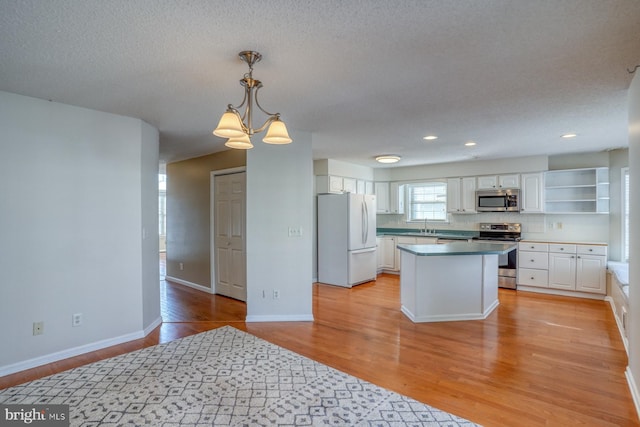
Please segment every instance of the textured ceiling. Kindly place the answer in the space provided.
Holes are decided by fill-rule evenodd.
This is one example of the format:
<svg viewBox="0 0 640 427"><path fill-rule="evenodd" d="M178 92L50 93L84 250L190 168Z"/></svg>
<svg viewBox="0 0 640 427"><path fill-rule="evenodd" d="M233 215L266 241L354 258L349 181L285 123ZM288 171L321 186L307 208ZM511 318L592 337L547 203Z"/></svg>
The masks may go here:
<svg viewBox="0 0 640 427"><path fill-rule="evenodd" d="M391 153L404 157L397 166L489 158L595 151L627 146L626 92L633 75L626 71L640 62L640 0L402 0L277 0L265 1L231 0L172 1L164 0L0 0L0 90L143 119L160 130L161 160L169 162L223 150L225 141L210 134L228 103L239 104L243 93L238 81L247 70L236 54L246 49L261 51L264 59L254 67L254 77L262 80L261 103L267 110L280 112L288 128L312 132L314 158L330 158L371 166L376 155ZM578 132L578 138L562 141L560 134ZM421 137L433 133L440 139L426 143ZM472 149L462 145L470 139L478 143Z"/></svg>

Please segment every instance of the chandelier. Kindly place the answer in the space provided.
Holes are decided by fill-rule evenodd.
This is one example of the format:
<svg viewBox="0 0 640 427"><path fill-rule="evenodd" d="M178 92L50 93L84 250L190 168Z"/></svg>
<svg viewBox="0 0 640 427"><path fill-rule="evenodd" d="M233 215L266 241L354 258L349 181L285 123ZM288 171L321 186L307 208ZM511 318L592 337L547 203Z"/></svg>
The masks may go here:
<svg viewBox="0 0 640 427"><path fill-rule="evenodd" d="M269 113L260 106L257 95L262 86L262 82L252 77L253 65L261 60L261 54L255 51L241 51L238 56L249 65L249 70L240 81L240 85L244 87L244 98L241 104L237 106L229 104L226 111L222 116L213 134L220 137L228 139L225 145L230 148L241 149L249 149L253 147L250 137L265 130L269 126L263 142L271 144L287 144L292 142L285 125L280 119L280 113ZM268 117L260 127L254 128L252 122L254 105ZM244 105L245 109L243 113L239 111Z"/></svg>

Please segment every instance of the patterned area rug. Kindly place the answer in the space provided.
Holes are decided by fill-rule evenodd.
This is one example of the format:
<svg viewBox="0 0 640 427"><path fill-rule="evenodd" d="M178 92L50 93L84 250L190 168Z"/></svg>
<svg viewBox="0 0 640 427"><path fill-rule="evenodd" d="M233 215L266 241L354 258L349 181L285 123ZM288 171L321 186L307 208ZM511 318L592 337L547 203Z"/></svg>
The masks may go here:
<svg viewBox="0 0 640 427"><path fill-rule="evenodd" d="M0 404L70 404L71 426L147 425L152 426L400 426L472 426L476 424L374 385L282 348L229 326L221 328L112 358L0 391Z"/></svg>

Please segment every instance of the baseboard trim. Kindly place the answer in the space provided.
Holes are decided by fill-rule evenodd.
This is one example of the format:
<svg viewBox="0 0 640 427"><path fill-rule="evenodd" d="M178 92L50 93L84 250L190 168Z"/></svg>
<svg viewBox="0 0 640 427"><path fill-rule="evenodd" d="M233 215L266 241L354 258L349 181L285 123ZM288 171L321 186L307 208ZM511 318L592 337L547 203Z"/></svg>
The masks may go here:
<svg viewBox="0 0 640 427"><path fill-rule="evenodd" d="M307 315L247 315L245 321L246 323L257 322L297 322L301 321L308 322L308 321L312 322L314 321L313 314Z"/></svg>
<svg viewBox="0 0 640 427"><path fill-rule="evenodd" d="M145 337L143 331L139 331L133 333L120 336L84 345L64 350L12 364L0 367L0 376L10 375L22 371L55 362L65 359L77 356L134 340Z"/></svg>
<svg viewBox="0 0 640 427"><path fill-rule="evenodd" d="M633 374L629 366L627 366L625 373L629 387L635 406L639 419L640 417L640 392L636 382L633 376Z"/></svg>
<svg viewBox="0 0 640 427"><path fill-rule="evenodd" d="M214 290L211 288L191 282L181 279L170 276L165 276L165 280L172 282L192 288L198 290L211 294L215 294Z"/></svg>
<svg viewBox="0 0 640 427"><path fill-rule="evenodd" d="M611 296L608 296L604 299L610 304L614 318L620 334L627 356L629 356L629 347L628 340L625 336L623 327L622 320L619 315L619 314L616 310L615 302Z"/></svg>
<svg viewBox="0 0 640 427"><path fill-rule="evenodd" d="M149 325L141 331L131 333L67 349L23 361L0 367L0 376L4 376L12 374L65 359L88 353L142 338L146 336L162 323L162 317L158 317Z"/></svg>
<svg viewBox="0 0 640 427"><path fill-rule="evenodd" d="M605 294L599 294L583 292L575 291L568 291L557 289L545 288L528 286L524 285L517 285L517 291L531 292L536 293L580 298L598 300L605 300Z"/></svg>
<svg viewBox="0 0 640 427"><path fill-rule="evenodd" d="M163 323L163 319L160 315L159 317L146 327L144 328L143 333L145 337L150 333L156 328Z"/></svg>

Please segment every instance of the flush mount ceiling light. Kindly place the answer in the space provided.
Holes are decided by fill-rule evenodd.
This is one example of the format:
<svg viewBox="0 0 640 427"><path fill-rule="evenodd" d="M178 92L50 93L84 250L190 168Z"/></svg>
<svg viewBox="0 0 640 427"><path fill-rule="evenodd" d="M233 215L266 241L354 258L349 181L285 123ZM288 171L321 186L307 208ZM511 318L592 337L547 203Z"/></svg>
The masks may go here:
<svg viewBox="0 0 640 427"><path fill-rule="evenodd" d="M477 143L473 141L469 141L464 144L464 145L468 147L475 146L476 144Z"/></svg>
<svg viewBox="0 0 640 427"><path fill-rule="evenodd" d="M438 139L438 136L434 135L430 135L423 137L424 140L428 140L429 141Z"/></svg>
<svg viewBox="0 0 640 427"><path fill-rule="evenodd" d="M241 149L249 149L253 147L250 137L263 131L268 127L266 135L262 141L271 144L287 144L292 142L285 125L280 119L280 113L269 113L261 107L258 101L257 94L262 85L261 81L252 78L253 65L261 60L261 54L254 51L241 51L238 56L249 65L249 70L240 81L240 85L244 87L244 98L241 104L235 106L228 104L227 110L222 116L213 134L220 137L229 138L225 145L230 148ZM265 122L259 128L254 128L252 122L254 104L261 111L268 116ZM244 106L243 114L239 111Z"/></svg>
<svg viewBox="0 0 640 427"><path fill-rule="evenodd" d="M380 163L389 164L398 162L401 158L400 156L394 155L383 155L375 157L375 160Z"/></svg>
<svg viewBox="0 0 640 427"><path fill-rule="evenodd" d="M560 136L563 138L567 138L565 139L574 138L578 135L574 133L567 133Z"/></svg>

